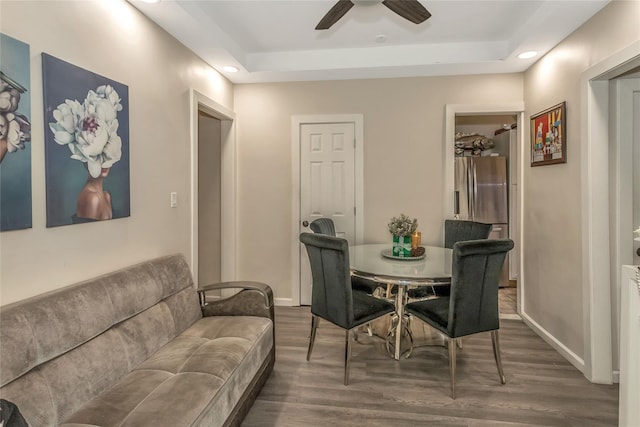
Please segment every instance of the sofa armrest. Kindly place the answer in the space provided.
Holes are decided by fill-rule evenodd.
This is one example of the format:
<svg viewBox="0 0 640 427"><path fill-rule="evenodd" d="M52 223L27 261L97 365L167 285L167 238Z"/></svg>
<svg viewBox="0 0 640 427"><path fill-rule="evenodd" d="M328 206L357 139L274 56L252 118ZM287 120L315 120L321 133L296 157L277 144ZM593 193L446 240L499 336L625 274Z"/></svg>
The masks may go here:
<svg viewBox="0 0 640 427"><path fill-rule="evenodd" d="M219 315L241 316L243 315L265 317L274 319L273 293L271 288L266 284L258 282L246 281L232 281L230 282L223 282L202 286L197 289L200 299L203 315L204 317ZM229 297L214 301L205 302L205 292L223 289L239 289L241 291Z"/></svg>

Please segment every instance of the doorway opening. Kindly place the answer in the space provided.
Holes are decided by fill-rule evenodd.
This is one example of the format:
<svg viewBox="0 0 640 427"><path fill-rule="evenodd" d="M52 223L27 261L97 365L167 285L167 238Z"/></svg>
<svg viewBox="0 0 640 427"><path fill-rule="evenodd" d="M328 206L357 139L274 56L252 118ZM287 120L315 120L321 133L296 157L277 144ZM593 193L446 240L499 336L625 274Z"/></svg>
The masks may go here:
<svg viewBox="0 0 640 427"><path fill-rule="evenodd" d="M204 256L218 256L219 265L209 272L204 266L203 280L216 279L220 281L235 281L236 273L236 151L235 130L235 113L204 95L192 89L190 93L191 145L191 184L190 188L191 200L190 212L191 220L191 245L190 261L192 275L196 281L200 281L200 255L201 245L200 202L207 204L212 200L219 208L203 206L203 215L208 217L202 227L203 239L220 240L213 243L214 248L205 248L206 241L202 247L205 252ZM200 186L206 188L213 186L219 188L219 192L212 192L201 198ZM208 170L199 169L218 169L217 178L213 178ZM219 179L219 184L211 183L212 179ZM208 152L207 148L212 149L215 153ZM200 139L202 126L202 135L208 135ZM200 160L202 154L205 158Z"/></svg>
<svg viewBox="0 0 640 427"><path fill-rule="evenodd" d="M605 184L620 178L619 172L612 170L616 141L613 137L616 123L611 121L610 100L614 85L612 81L640 67L640 42L636 42L584 71L581 77L582 123L583 146L581 159L583 188L582 192L583 258L584 307L583 312L584 334L584 375L591 381L597 383L611 383L615 378L612 346L615 310L612 306L615 290L618 285L611 272L621 268L609 244L615 244L619 222L617 218L621 210L610 205L611 196L617 194L618 188Z"/></svg>
<svg viewBox="0 0 640 427"><path fill-rule="evenodd" d="M511 238L515 244L505 260L500 278L499 301L500 318L521 319L517 313L517 281L520 268L519 264L518 213L518 151L519 147L517 114L496 115L492 114L474 115L460 114L455 116L455 157L489 157L495 160L495 166L506 165L505 169L492 167L488 169L500 175L491 178L491 183L504 182L502 186L492 186L500 197L493 198L495 211L490 215L467 208L462 211L467 214L463 217L458 212L459 219L473 219L494 224L489 238ZM468 206L471 200L461 200L458 196L458 205L462 203ZM456 166L473 164L469 162L460 161ZM462 194L470 197L470 193L466 192ZM456 188L463 184L456 182ZM476 180L482 178L477 175ZM481 206L480 202L474 206Z"/></svg>
<svg viewBox="0 0 640 427"><path fill-rule="evenodd" d="M506 185L505 219L494 225L491 238L511 238L516 244L505 263L501 281L500 309L502 318L519 318L524 307L523 303L524 285L521 279L521 232L520 228L522 199L518 186L522 179L522 151L524 102L504 105L446 105L445 156L445 183L444 218L469 219L461 217L460 204L465 202L458 199L455 203L455 165L457 157L491 157L502 158L506 165L504 180ZM464 149L460 143L456 149L456 139L464 140L463 135L474 135L480 136L483 143L481 149Z"/></svg>
<svg viewBox="0 0 640 427"><path fill-rule="evenodd" d="M221 281L221 254L222 250L221 233L221 121L200 110L198 114L198 194L194 197L198 197L198 272L197 283L202 284L216 283Z"/></svg>
<svg viewBox="0 0 640 427"><path fill-rule="evenodd" d="M613 381L618 383L619 364L621 289L621 265L640 265L640 242L634 241L633 231L640 226L640 127L640 67L613 79L610 83L611 105L610 120L611 131L610 150L610 160L611 170L609 176L610 200L610 210L613 214L610 218L611 242L611 270L612 354Z"/></svg>

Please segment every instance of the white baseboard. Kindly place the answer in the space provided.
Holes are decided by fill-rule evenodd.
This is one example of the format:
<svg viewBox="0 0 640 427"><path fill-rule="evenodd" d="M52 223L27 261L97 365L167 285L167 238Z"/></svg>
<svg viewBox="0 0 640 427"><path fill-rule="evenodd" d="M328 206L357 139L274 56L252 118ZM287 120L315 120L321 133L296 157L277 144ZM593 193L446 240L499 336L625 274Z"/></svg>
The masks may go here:
<svg viewBox="0 0 640 427"><path fill-rule="evenodd" d="M521 316L524 322L537 334L557 351L575 367L584 374L584 360L577 355L562 343L556 339L556 338L540 325L532 319L525 313L521 313Z"/></svg>
<svg viewBox="0 0 640 427"><path fill-rule="evenodd" d="M293 306L293 299L291 298L274 298L274 305L277 306L284 306L289 307Z"/></svg>
<svg viewBox="0 0 640 427"><path fill-rule="evenodd" d="M517 314L512 314L500 313L499 316L500 319L513 320L522 320L521 316Z"/></svg>

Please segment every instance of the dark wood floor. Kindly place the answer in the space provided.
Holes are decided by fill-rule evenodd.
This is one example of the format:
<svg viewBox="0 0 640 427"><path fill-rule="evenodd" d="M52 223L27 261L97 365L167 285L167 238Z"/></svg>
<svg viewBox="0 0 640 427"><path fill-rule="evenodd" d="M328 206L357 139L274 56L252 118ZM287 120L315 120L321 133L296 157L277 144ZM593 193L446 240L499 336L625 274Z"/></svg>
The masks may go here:
<svg viewBox="0 0 640 427"><path fill-rule="evenodd" d="M277 356L275 368L242 425L246 427L257 426L444 426L562 426L581 427L617 425L618 387L592 384L577 370L519 320L502 320L500 333L503 365L507 381L507 385L500 385L492 353L490 334L482 334L464 339L463 349L458 351L457 400L449 398L449 376L446 348L439 346L422 347L416 350L411 358L394 361L387 356L380 340L359 333L360 342L353 345L349 387L343 385L344 332L327 322L321 322L310 363L305 360L311 315L308 307L276 307L276 342ZM418 321L412 321L412 326L417 342L436 335Z"/></svg>

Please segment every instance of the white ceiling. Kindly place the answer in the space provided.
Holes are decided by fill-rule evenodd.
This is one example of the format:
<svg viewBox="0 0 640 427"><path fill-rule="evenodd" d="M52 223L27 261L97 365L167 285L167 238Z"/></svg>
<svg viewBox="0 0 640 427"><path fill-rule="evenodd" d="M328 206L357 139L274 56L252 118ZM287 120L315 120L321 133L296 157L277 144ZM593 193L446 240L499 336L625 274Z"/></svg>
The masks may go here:
<svg viewBox="0 0 640 427"><path fill-rule="evenodd" d="M355 6L328 30L318 31L314 27L337 0L163 0L152 5L139 0L128 0L139 10L162 27L234 83L448 75L522 72L606 5L610 0L420 0L433 16L421 24L416 25L398 16L378 1L354 0ZM542 55L528 60L517 59L517 54L528 50L537 50ZM235 65L241 70L235 74L223 71L223 65Z"/></svg>

